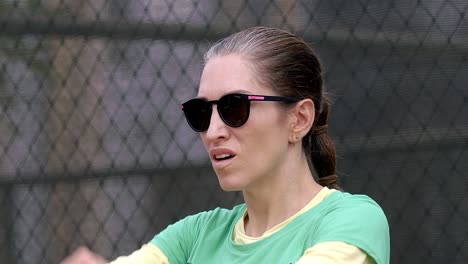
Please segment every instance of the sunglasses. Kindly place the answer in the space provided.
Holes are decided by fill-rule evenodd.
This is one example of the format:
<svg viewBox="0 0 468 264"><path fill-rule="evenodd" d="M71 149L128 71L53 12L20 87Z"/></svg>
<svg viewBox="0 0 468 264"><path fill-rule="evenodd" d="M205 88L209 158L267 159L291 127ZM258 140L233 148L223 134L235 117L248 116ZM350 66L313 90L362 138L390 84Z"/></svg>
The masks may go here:
<svg viewBox="0 0 468 264"><path fill-rule="evenodd" d="M272 96L241 94L228 94L223 96L218 100L209 101L201 98L194 98L182 104L182 108L188 123L193 130L197 132L201 132L205 131L209 128L212 112L212 105L217 103L217 110L221 118L225 124L231 127L239 127L243 125L247 122L250 112L250 101L273 101L296 102L301 99L293 97Z"/></svg>

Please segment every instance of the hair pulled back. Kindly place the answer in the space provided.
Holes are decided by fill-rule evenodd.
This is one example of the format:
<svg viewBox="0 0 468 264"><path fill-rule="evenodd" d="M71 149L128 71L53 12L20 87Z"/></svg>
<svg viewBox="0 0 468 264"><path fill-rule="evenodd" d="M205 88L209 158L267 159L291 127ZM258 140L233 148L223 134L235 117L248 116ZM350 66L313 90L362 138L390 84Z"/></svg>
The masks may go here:
<svg viewBox="0 0 468 264"><path fill-rule="evenodd" d="M342 190L337 181L336 170L336 152L335 147L328 133L328 99L324 93L322 72L322 68L319 60L313 49L301 39L284 30L264 27L254 27L233 34L226 38L214 44L206 54L204 58L206 63L211 59L218 56L234 54L242 55L247 61L256 81L263 86L270 87L281 96L286 96L302 98L309 98L314 101L316 115L312 128L302 140L302 146L309 160L309 164L313 165L318 177L319 183L323 186Z"/></svg>

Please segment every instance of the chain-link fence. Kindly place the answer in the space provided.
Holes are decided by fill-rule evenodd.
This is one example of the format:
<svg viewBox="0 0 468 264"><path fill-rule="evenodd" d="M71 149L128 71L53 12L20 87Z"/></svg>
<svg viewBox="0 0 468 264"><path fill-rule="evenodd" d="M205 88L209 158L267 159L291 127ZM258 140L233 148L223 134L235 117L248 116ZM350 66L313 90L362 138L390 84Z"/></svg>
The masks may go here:
<svg viewBox="0 0 468 264"><path fill-rule="evenodd" d="M228 34L253 25L275 26L292 31L314 45L326 67L327 85L334 99L330 124L339 152L339 173L344 187L350 192L367 194L379 202L386 212L391 227L392 263L468 263L468 97L468 2L464 0L394 1L298 0L214 1L130 0L1 0L0 8L0 263L56 263L80 244L84 244L108 258L130 253L167 225L187 215L218 206L229 207L242 201L239 193L222 193L197 134L189 130L178 105L195 95L202 64L201 58L211 43Z"/></svg>

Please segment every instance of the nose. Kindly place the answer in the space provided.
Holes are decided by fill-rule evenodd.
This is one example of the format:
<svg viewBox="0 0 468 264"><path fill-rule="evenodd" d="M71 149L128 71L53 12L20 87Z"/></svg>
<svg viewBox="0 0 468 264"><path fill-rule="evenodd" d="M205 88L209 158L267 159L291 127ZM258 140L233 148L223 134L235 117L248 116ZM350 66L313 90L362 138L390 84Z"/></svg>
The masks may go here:
<svg viewBox="0 0 468 264"><path fill-rule="evenodd" d="M217 105L213 105L212 116L211 114L210 124L206 132L205 136L207 140L214 141L225 138L227 138L229 134L228 131L229 130L227 125L223 122L219 114L217 109Z"/></svg>

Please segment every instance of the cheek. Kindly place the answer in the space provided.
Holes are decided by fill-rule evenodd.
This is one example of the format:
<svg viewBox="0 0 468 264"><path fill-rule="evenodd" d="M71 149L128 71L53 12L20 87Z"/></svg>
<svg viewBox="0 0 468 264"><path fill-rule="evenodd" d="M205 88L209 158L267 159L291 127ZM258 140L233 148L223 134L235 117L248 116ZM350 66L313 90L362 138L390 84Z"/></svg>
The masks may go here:
<svg viewBox="0 0 468 264"><path fill-rule="evenodd" d="M284 135L284 131L287 127L287 123L288 119L287 113L275 105L269 105L270 106L259 109L252 114L251 112L252 120L257 126L260 131L260 133L264 133L266 135L274 135L279 138L276 139L280 141L280 135ZM268 102L264 103L268 104ZM273 104L273 102L269 102Z"/></svg>
<svg viewBox="0 0 468 264"><path fill-rule="evenodd" d="M257 129L255 134L253 133L243 139L246 139L239 144L243 147L241 151L247 155L242 155L241 163L245 169L242 170L242 177L252 180L264 177L266 177L283 165L287 155L287 148L288 142L285 143L280 132L272 126L265 129Z"/></svg>
<svg viewBox="0 0 468 264"><path fill-rule="evenodd" d="M287 119L285 114L280 112L278 109L269 109L272 111L259 111L250 114L252 118L246 127L246 131L244 139L247 141L246 143L251 151L259 151L268 154L268 151L278 151L278 149L284 149L287 147L288 143Z"/></svg>

